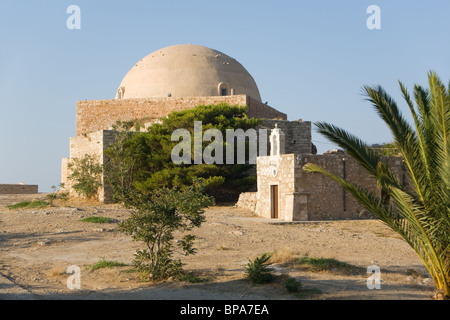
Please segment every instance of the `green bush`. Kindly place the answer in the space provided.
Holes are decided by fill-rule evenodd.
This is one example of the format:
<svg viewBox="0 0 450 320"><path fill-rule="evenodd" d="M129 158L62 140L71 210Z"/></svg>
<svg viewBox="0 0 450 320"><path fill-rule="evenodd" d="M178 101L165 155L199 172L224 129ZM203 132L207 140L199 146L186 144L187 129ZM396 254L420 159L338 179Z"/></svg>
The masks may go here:
<svg viewBox="0 0 450 320"><path fill-rule="evenodd" d="M93 270L104 268L110 268L117 267L126 266L126 264L120 262L114 261L109 261L104 259L100 259L98 262L91 266Z"/></svg>
<svg viewBox="0 0 450 320"><path fill-rule="evenodd" d="M8 205L7 208L12 209L41 209L46 207L49 206L49 203L45 201L39 200L34 200L30 201L23 201L12 205Z"/></svg>
<svg viewBox="0 0 450 320"><path fill-rule="evenodd" d="M271 255L267 253L263 253L260 257L255 258L254 261L249 260L249 262L246 267L246 271L248 278L252 283L257 284L262 284L271 282L274 278L274 276L269 268L270 262L268 262L271 257Z"/></svg>
<svg viewBox="0 0 450 320"><path fill-rule="evenodd" d="M204 220L204 209L213 203L212 199L202 193L200 186L196 185L189 188L182 190L164 188L156 190L149 194L134 193L132 197L124 203L131 212L131 216L118 225L121 231L130 235L136 241L144 242L144 249L138 249L135 254L134 265L141 274L142 279L149 280L162 280L172 277L177 278L183 274L181 261L172 258L174 242L178 245L185 255L195 254L196 250L193 246L195 236L185 233L196 227L200 227ZM175 241L175 234L180 237Z"/></svg>
<svg viewBox="0 0 450 320"><path fill-rule="evenodd" d="M183 272L175 278L177 279L175 280L191 283L204 283L209 281L209 279L207 278L200 277L194 274L195 273L189 273Z"/></svg>
<svg viewBox="0 0 450 320"><path fill-rule="evenodd" d="M364 270L359 267L355 266L342 261L337 260L332 258L319 258L304 257L296 259L295 264L298 266L303 267L313 272L330 271L338 271L343 272L349 274L359 272Z"/></svg>
<svg viewBox="0 0 450 320"><path fill-rule="evenodd" d="M94 198L97 196L98 190L102 185L102 177L103 167L98 161L95 155L86 154L80 158L73 158L68 166L71 172L68 179L74 182L72 188L81 196L88 198Z"/></svg>
<svg viewBox="0 0 450 320"><path fill-rule="evenodd" d="M164 188L182 188L190 186L195 180L203 179L205 186L205 192L219 201L230 198L236 200L241 192L247 191L256 184L256 178L250 173L255 164L209 164L205 163L193 164L193 156L191 156L192 164L175 164L172 160L171 155L174 147L181 142L172 140L172 133L177 129L187 129L193 138L194 121L202 121L203 130L216 129L222 133L224 140L221 147L223 151L223 163L226 163L226 129L241 129L245 131L249 129L255 129L259 124L258 119L248 119L245 107L222 104L216 105L198 106L192 109L172 113L157 123L149 127L148 132L123 132L130 128L119 122L115 127L118 132L116 136L116 143L108 147L105 152L106 157L105 168L105 180L112 188L114 201L124 202L134 189L150 193L155 189ZM205 140L202 145L203 150L211 143ZM192 138L191 143L191 152L193 155L193 142Z"/></svg>
<svg viewBox="0 0 450 320"><path fill-rule="evenodd" d="M69 192L57 192L57 187L53 185L54 186L51 186L53 192L48 194L47 195L46 197L51 207L52 205L53 207L53 202L58 199L59 199L63 202L64 202L68 201L69 197ZM64 183L61 183L60 186L62 188L64 187Z"/></svg>
<svg viewBox="0 0 450 320"><path fill-rule="evenodd" d="M283 281L283 285L287 290L288 291L292 293L299 293L302 288L302 282L292 277L286 277Z"/></svg>
<svg viewBox="0 0 450 320"><path fill-rule="evenodd" d="M91 217L87 217L79 220L82 222L97 223L113 223L114 221L114 219L108 217L92 216Z"/></svg>

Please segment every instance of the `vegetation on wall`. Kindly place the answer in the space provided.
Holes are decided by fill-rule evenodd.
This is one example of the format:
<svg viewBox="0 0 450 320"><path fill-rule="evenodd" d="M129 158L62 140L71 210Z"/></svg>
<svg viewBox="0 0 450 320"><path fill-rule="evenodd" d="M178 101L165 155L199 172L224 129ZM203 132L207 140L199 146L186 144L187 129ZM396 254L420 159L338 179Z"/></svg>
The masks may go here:
<svg viewBox="0 0 450 320"><path fill-rule="evenodd" d="M103 166L99 162L96 156L90 154L86 154L82 157L78 158L72 158L70 162L68 163L68 167L71 173L68 178L69 180L73 182L72 187L80 196L87 198L94 198L97 196L99 188L102 186L102 178Z"/></svg>
<svg viewBox="0 0 450 320"><path fill-rule="evenodd" d="M171 113L159 123L151 125L147 132L136 132L131 135L123 128L116 138L116 143L109 147L105 152L107 159L105 167L106 180L113 190L113 196L116 201L123 201L132 188L148 194L159 188L180 188L192 185L193 181L200 178L204 180L206 193L213 196L218 200L230 198L235 201L240 192L246 191L256 184L256 176L251 174L251 170L255 165L243 164L175 164L171 158L172 149L180 142L171 140L172 134L176 129L186 129L194 136L194 121L202 121L203 132L208 129L218 129L224 137L222 147L226 148L225 129L241 129L245 131L258 125L258 120L247 118L245 107L220 104L216 105L199 106L193 109ZM192 137L191 159L194 159L194 139ZM203 142L204 148L211 142ZM223 151L224 159L227 154Z"/></svg>
<svg viewBox="0 0 450 320"><path fill-rule="evenodd" d="M382 156L401 156L401 153L399 149L396 145L395 142L389 142L391 143L374 144L369 147Z"/></svg>

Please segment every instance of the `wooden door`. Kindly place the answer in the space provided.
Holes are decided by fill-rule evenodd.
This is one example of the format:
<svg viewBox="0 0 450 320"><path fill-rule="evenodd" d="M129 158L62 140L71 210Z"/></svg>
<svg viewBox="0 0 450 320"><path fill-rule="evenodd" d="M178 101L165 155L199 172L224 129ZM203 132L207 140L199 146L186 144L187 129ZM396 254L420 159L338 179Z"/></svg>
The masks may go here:
<svg viewBox="0 0 450 320"><path fill-rule="evenodd" d="M278 213L279 209L278 200L278 185L272 185L270 189L271 197L271 218L276 219L278 219L279 215Z"/></svg>

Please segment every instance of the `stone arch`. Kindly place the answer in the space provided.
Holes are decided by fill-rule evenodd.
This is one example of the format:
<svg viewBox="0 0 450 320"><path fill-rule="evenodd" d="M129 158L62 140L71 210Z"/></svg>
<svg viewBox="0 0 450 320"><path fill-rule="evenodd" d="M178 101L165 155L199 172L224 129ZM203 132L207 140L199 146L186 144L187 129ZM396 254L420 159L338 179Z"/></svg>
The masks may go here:
<svg viewBox="0 0 450 320"><path fill-rule="evenodd" d="M229 86L228 84L224 82L220 82L218 85L218 95L220 96L224 96L229 95L230 89L229 91Z"/></svg>

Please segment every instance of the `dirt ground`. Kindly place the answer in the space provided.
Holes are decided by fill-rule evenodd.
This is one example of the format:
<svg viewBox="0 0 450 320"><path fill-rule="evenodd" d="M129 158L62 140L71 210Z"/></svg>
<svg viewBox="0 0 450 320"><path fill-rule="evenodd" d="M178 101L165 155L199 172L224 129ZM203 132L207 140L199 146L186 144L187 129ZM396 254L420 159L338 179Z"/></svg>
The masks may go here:
<svg viewBox="0 0 450 320"><path fill-rule="evenodd" d="M306 222L298 223L284 223L258 218L247 211L230 206L217 206L206 209L206 221L200 228L195 230L197 254L193 256L175 255L185 263L184 269L209 280L202 283L171 281L158 283L142 282L136 272L131 272L134 251L143 245L133 242L130 237L118 231L117 224L128 217L130 213L119 206L94 203L69 202L42 209L10 210L5 206L26 199L40 198L45 200L45 194L33 195L0 196L0 275L5 281L0 286L0 299L84 299L223 300L337 299L356 300L386 300L429 299L434 293L435 287L418 257L408 245L388 228L376 220ZM291 276L302 282L304 289L316 293L299 296L287 291L279 281L264 285L253 285L246 280L245 267L248 261L265 252L276 252L279 259L272 265L275 274ZM332 258L360 267L360 272L349 274L337 269L317 272L286 266L282 260L283 252L287 259L297 256ZM367 286L367 268L373 264L380 268L381 288L369 290ZM73 265L80 267L80 289L68 289L67 280L72 275L66 272L68 267ZM93 270L91 266L101 259L123 262L126 266ZM82 222L79 219L90 216L111 217L115 222L103 224Z"/></svg>

